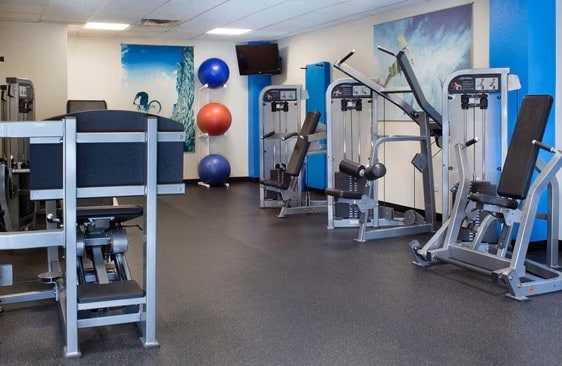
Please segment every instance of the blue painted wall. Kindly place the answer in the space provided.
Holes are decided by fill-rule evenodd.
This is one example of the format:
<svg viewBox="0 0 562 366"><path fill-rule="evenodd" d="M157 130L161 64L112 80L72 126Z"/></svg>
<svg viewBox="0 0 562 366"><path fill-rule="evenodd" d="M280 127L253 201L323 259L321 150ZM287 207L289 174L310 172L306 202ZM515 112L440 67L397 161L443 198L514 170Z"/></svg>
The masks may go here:
<svg viewBox="0 0 562 366"><path fill-rule="evenodd" d="M330 64L327 62L320 62L318 63L306 65L305 78L305 87L309 95L306 101L306 112L313 111L320 111L321 115L320 119L320 123L325 125L326 121L325 117L326 113L325 96L326 90L330 83ZM307 187L322 189L326 189L326 154L314 154L307 157L306 176L305 182Z"/></svg>
<svg viewBox="0 0 562 366"><path fill-rule="evenodd" d="M510 67L512 73L518 74L523 88L517 92L511 92L509 102L509 131L511 135L516 118L518 107L523 96L529 94L546 94L555 95L555 5L555 0L490 0L490 67ZM554 145L555 133L554 110L553 108L543 142ZM536 221L531 240L544 240L546 236L546 224L541 220ZM544 211L546 207L545 194L538 209ZM549 156L546 152L541 152L541 159L548 160Z"/></svg>
<svg viewBox="0 0 562 366"><path fill-rule="evenodd" d="M260 148L259 123L259 107L261 102L259 99L259 94L264 87L271 84L271 75L250 75L248 78L248 175L252 178L260 178L260 157L261 153Z"/></svg>

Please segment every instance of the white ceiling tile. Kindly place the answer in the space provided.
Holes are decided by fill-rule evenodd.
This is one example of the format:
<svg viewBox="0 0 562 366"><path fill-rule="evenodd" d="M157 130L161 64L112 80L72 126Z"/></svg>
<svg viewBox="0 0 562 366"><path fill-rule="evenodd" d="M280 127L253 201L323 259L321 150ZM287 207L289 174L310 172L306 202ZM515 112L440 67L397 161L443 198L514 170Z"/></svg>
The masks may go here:
<svg viewBox="0 0 562 366"><path fill-rule="evenodd" d="M171 0L160 7L152 12L148 15L150 18L159 19L186 20L190 19L223 4L228 3L228 1L226 0L186 1L187 0Z"/></svg>
<svg viewBox="0 0 562 366"><path fill-rule="evenodd" d="M229 25L232 26L255 29L259 29L263 27L277 23L290 18L309 13L318 8L318 4L316 3L303 2L290 0L280 4L267 8L262 11L237 20Z"/></svg>
<svg viewBox="0 0 562 366"><path fill-rule="evenodd" d="M40 20L41 15L40 13L22 12L8 12L2 11L4 12L0 12L0 21L11 21L32 22L36 22Z"/></svg>
<svg viewBox="0 0 562 366"><path fill-rule="evenodd" d="M204 34L210 29L221 26L254 28L252 32L235 38L242 41L269 39L273 40L353 20L372 14L426 2L434 0L197 0L0 0L0 20L19 22L60 22L70 24L81 24L87 21L102 21L128 23L134 25L128 30L117 33L84 30L80 27L69 27L69 34L80 36L121 37L151 37L206 40L233 39L227 36L217 36ZM179 20L181 24L174 27L140 27L142 18L166 19Z"/></svg>
<svg viewBox="0 0 562 366"><path fill-rule="evenodd" d="M191 20L192 21L199 24L204 23L214 24L220 26L228 25L230 23L234 21L251 15L260 13L266 9L286 2L286 0L265 0L261 1L251 0L231 0L226 3L212 9L202 14Z"/></svg>
<svg viewBox="0 0 562 366"><path fill-rule="evenodd" d="M94 14L90 20L95 21L123 22L131 24L138 24L142 18L148 18L150 14L156 10L164 4L167 0L110 0Z"/></svg>
<svg viewBox="0 0 562 366"><path fill-rule="evenodd" d="M92 14L96 12L104 3L104 0L50 0L49 5L42 14L41 20L51 22L84 22L88 21Z"/></svg>
<svg viewBox="0 0 562 366"><path fill-rule="evenodd" d="M0 0L0 13L8 12L23 13L29 12L30 13L41 13L48 4L50 2L47 0Z"/></svg>

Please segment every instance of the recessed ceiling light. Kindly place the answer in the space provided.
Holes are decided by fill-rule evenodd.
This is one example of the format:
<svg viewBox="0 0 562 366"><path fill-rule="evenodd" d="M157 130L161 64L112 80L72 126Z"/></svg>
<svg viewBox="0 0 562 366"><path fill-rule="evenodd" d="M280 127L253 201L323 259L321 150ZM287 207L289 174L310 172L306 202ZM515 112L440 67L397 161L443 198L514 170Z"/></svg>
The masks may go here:
<svg viewBox="0 0 562 366"><path fill-rule="evenodd" d="M84 25L84 28L88 29L109 30L117 30L119 31L124 30L129 27L129 24L111 23L93 22L89 22Z"/></svg>
<svg viewBox="0 0 562 366"><path fill-rule="evenodd" d="M216 28L207 32L208 34L229 35L240 35L251 31L251 29L233 28Z"/></svg>

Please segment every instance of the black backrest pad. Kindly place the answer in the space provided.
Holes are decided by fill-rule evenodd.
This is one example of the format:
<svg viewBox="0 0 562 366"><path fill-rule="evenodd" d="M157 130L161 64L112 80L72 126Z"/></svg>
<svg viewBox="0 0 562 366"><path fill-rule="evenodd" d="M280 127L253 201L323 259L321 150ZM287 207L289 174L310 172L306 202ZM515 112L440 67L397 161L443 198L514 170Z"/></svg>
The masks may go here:
<svg viewBox="0 0 562 366"><path fill-rule="evenodd" d="M292 176L297 176L299 175L310 144L306 138L299 136L296 142L292 153L286 169L286 173Z"/></svg>
<svg viewBox="0 0 562 366"><path fill-rule="evenodd" d="M320 112L312 111L307 113L292 153L287 166L286 173L292 176L297 176L299 175L310 144L306 136L314 133L317 127L320 116Z"/></svg>
<svg viewBox="0 0 562 366"><path fill-rule="evenodd" d="M516 199L524 199L527 195L538 154L538 148L532 144L532 140L542 141L543 136L550 112L553 101L552 97L548 95L530 95L524 97L522 101L500 178L497 191L498 195Z"/></svg>
<svg viewBox="0 0 562 366"><path fill-rule="evenodd" d="M140 185L145 184L145 143L102 143L100 144L79 144L77 148L77 187L115 186L126 185ZM77 117L77 132L144 132L147 114L129 111L103 110L97 110L68 114ZM30 181L31 189L62 189L62 144L30 144ZM159 184L174 184L183 182L183 141L176 142L159 142L157 152L157 180ZM163 117L158 117L158 132L183 132L183 124ZM65 116L56 116L49 120L60 120Z"/></svg>
<svg viewBox="0 0 562 366"><path fill-rule="evenodd" d="M106 101L102 100L68 100L66 106L66 112L71 113L92 110L106 110L107 106Z"/></svg>
<svg viewBox="0 0 562 366"><path fill-rule="evenodd" d="M319 120L320 116L320 112L316 111L310 111L312 112L308 112L302 125L300 132L301 135L306 136L313 134L316 130Z"/></svg>

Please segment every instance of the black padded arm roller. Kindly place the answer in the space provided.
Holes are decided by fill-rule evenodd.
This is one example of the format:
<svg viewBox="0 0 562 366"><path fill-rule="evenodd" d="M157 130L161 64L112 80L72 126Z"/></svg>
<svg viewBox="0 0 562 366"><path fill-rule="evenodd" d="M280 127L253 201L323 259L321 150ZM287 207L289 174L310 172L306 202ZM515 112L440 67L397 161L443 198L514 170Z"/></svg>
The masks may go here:
<svg viewBox="0 0 562 366"><path fill-rule="evenodd" d="M360 178L364 176L365 172L365 167L362 165L348 159L345 159L340 162L339 167L340 172L344 173L356 178Z"/></svg>
<svg viewBox="0 0 562 366"><path fill-rule="evenodd" d="M377 163L372 166L366 168L364 175L366 179L372 181L378 179L382 177L386 174L386 168L384 164L380 163Z"/></svg>

